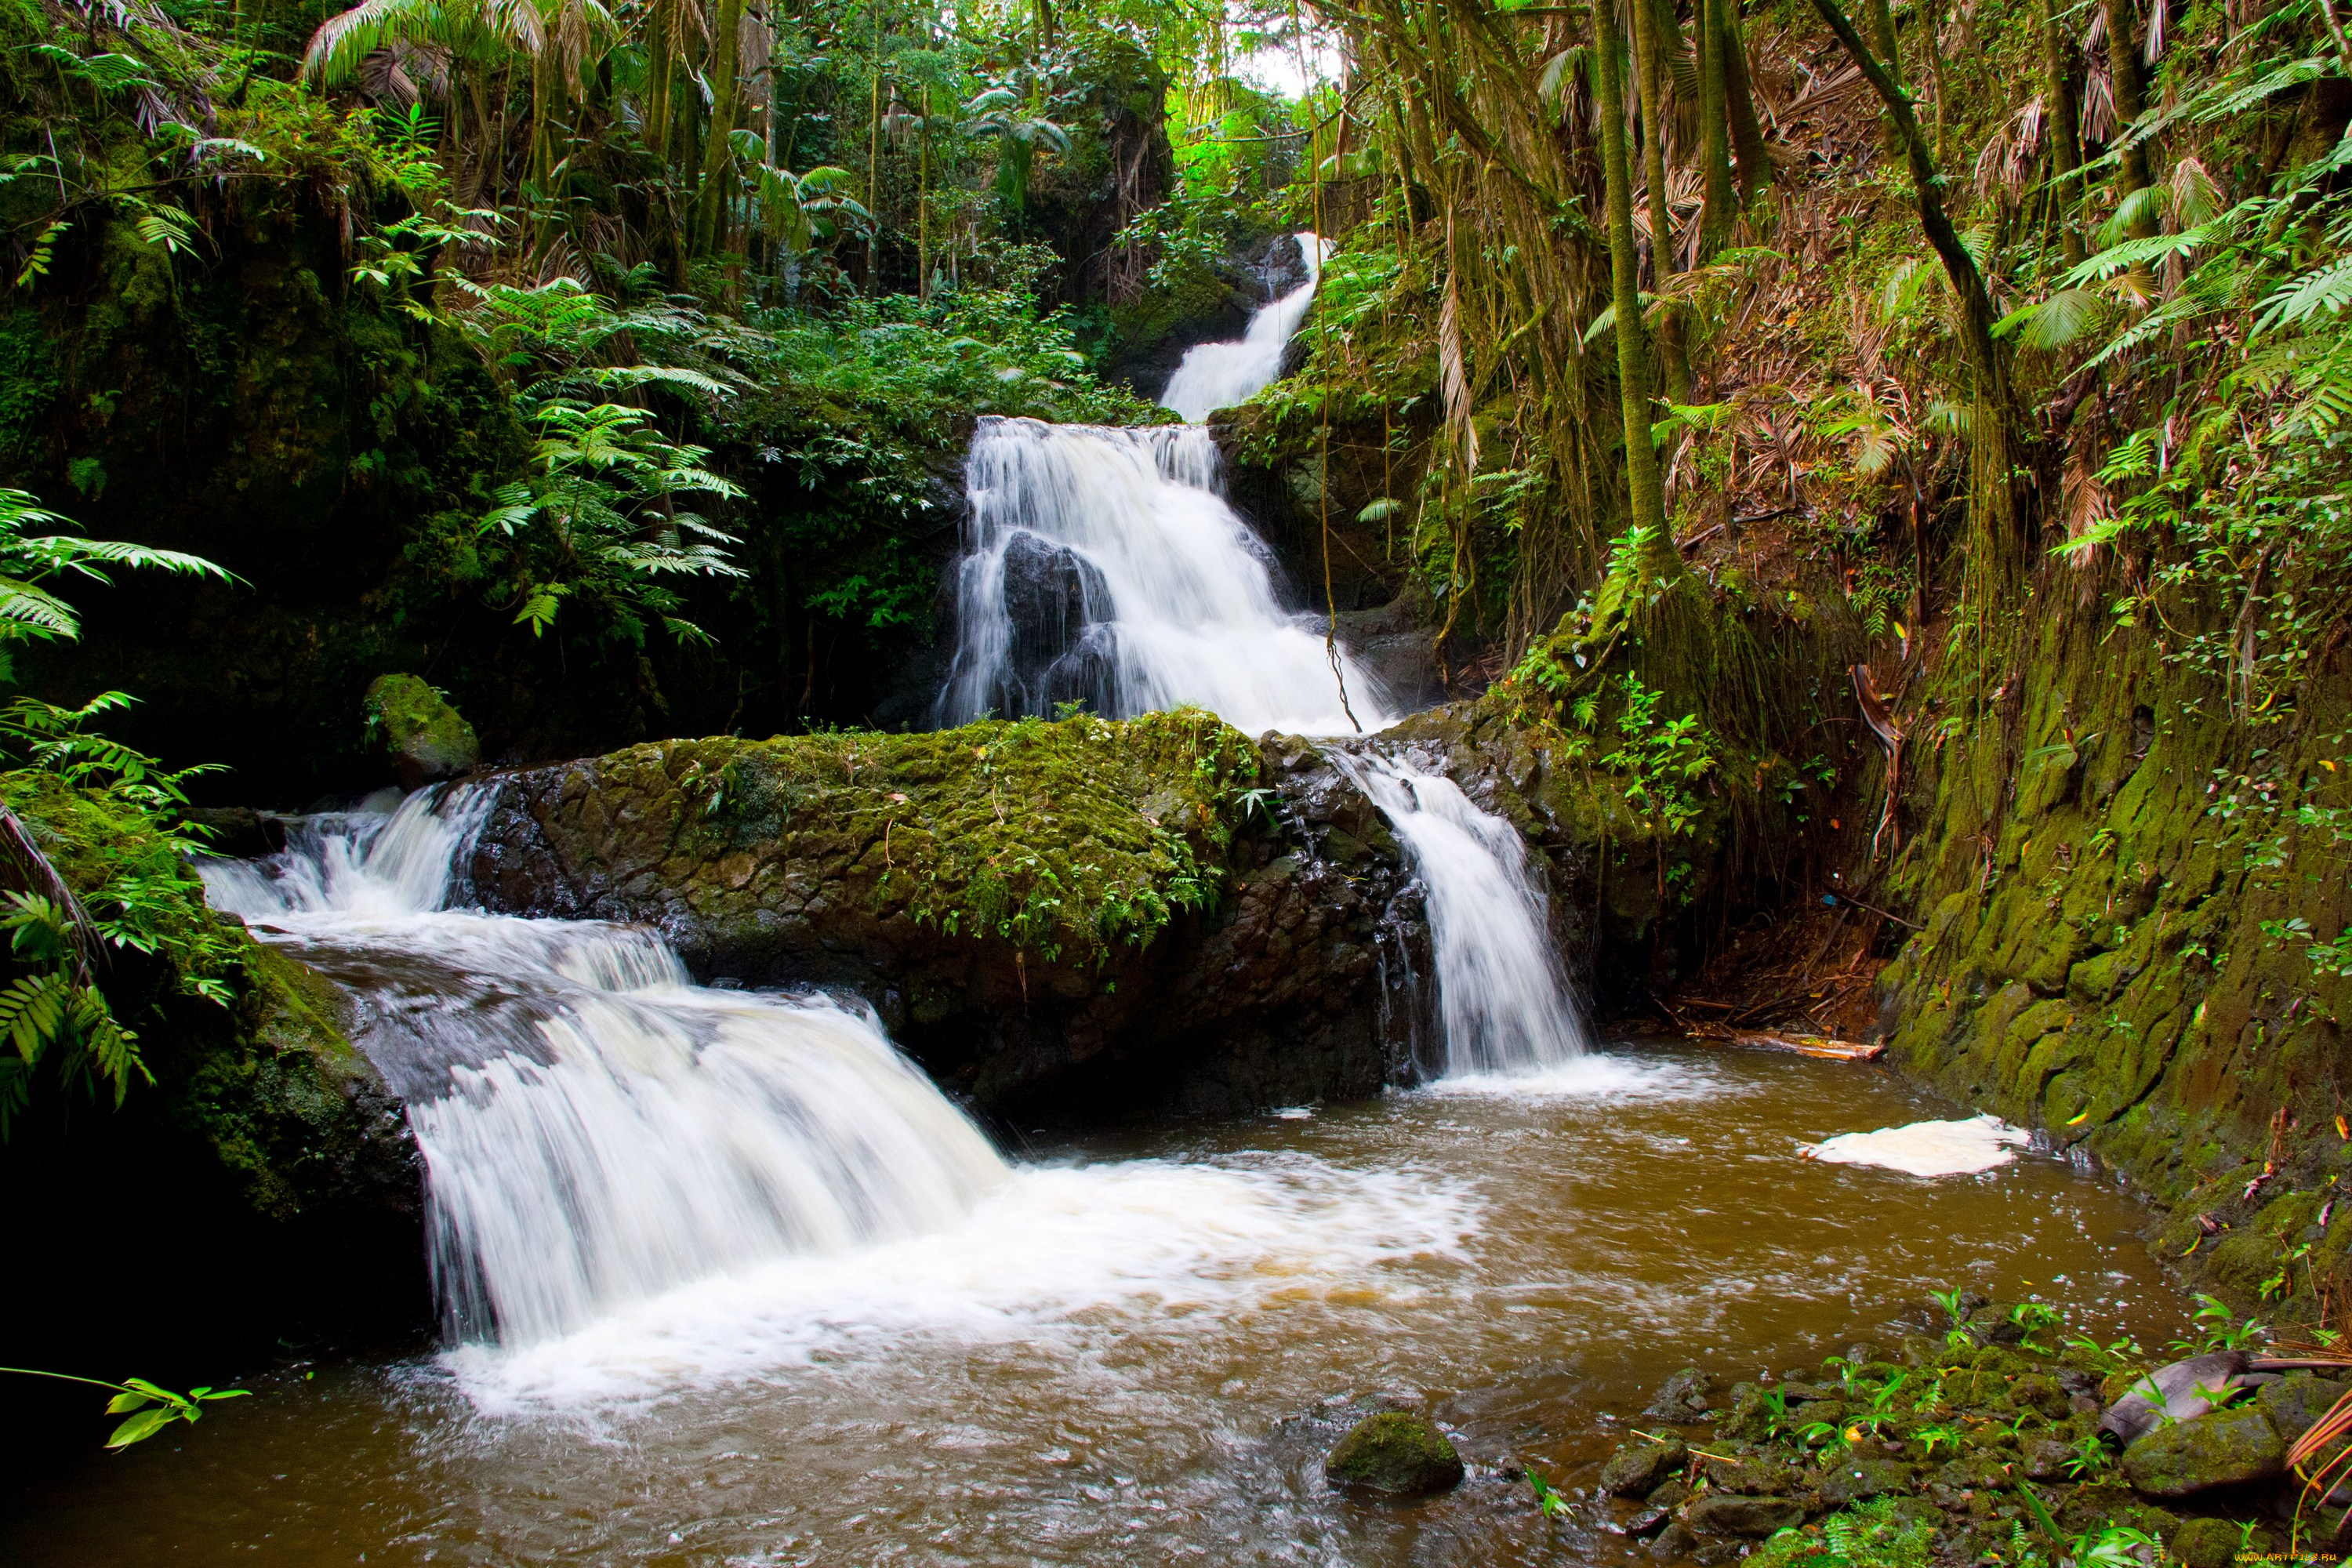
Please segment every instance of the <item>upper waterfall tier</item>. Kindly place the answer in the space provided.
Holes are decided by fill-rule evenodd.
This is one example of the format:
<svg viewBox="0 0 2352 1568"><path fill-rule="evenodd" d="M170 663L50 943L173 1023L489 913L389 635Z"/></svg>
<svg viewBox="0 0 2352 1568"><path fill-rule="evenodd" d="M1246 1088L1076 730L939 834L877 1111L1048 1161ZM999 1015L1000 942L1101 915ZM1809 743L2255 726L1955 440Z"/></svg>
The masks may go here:
<svg viewBox="0 0 2352 1568"><path fill-rule="evenodd" d="M936 714L940 723L1052 713L1057 703L1077 700L1111 718L1195 703L1244 731L1334 734L1382 728L1396 718L1378 680L1327 640L1317 619L1283 611L1276 595L1268 550L1222 496L1222 458L1204 427L1193 426L1129 430L990 417L978 426L967 466L970 531L959 584L959 648Z"/></svg>
<svg viewBox="0 0 2352 1568"><path fill-rule="evenodd" d="M1241 340L1197 344L1189 351L1169 382L1160 401L1189 422L1201 423L1213 410L1242 404L1277 377L1286 347L1310 309L1319 279L1319 269L1332 245L1310 231L1294 236L1305 264L1306 282L1255 310Z"/></svg>

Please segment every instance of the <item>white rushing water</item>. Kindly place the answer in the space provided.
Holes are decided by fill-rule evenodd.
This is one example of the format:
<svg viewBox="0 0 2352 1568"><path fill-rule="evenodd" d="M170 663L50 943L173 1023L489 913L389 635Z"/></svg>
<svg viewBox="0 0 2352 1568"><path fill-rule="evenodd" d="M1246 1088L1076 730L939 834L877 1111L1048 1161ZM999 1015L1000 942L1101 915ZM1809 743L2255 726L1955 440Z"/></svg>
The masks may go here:
<svg viewBox="0 0 2352 1568"><path fill-rule="evenodd" d="M1549 936L1547 903L1529 867L1525 845L1509 822L1478 808L1444 773L1384 754L1335 750L1328 754L1389 819L1424 891L1445 1045L1445 1078L1472 1084L1492 1079L1513 1085L1540 1077L1560 1078L1563 1088L1580 1088L1585 1070L1586 1034L1559 959Z"/></svg>
<svg viewBox="0 0 2352 1568"><path fill-rule="evenodd" d="M713 1275L912 1238L959 1222L1011 1173L985 1137L892 1047L872 1016L825 1001L696 987L674 951L649 931L595 922L530 921L446 910L454 871L493 802L489 789L413 795L394 815L358 813L297 822L287 850L265 862L204 867L211 901L355 990L368 1053L402 1099L426 1166L435 1278L451 1330L515 1346L550 1341L604 1315Z"/></svg>
<svg viewBox="0 0 2352 1568"><path fill-rule="evenodd" d="M940 724L1053 713L1070 701L1112 718L1197 704L1244 730L1339 735L1383 728L1397 717L1381 683L1344 651L1328 647L1321 620L1281 607L1271 551L1226 501L1222 455L1201 424L1129 430L992 417L981 420L967 461L968 531L958 585L959 647L933 717ZM1256 311L1243 340L1194 347L1173 378L1165 402L1192 420L1251 395L1277 375L1284 348L1311 304L1326 242L1300 234L1308 280Z"/></svg>
<svg viewBox="0 0 2352 1568"><path fill-rule="evenodd" d="M1206 429L1196 426L1135 429L1051 425L1024 418L982 420L968 457L969 545L959 580L960 644L937 716L942 724L1053 712L1059 702L1080 701L1112 718L1195 703L1244 730L1331 735L1381 728L1393 721L1385 692L1342 648L1335 662L1317 618L1284 611L1276 595L1269 551L1223 498L1220 456Z"/></svg>
<svg viewBox="0 0 2352 1568"><path fill-rule="evenodd" d="M1306 318L1318 284L1321 265L1330 253L1331 243L1308 231L1293 236L1305 264L1306 282L1255 311L1241 340L1197 344L1189 350L1165 388L1160 402L1190 423L1201 423L1213 410L1240 405L1276 378L1286 345Z"/></svg>

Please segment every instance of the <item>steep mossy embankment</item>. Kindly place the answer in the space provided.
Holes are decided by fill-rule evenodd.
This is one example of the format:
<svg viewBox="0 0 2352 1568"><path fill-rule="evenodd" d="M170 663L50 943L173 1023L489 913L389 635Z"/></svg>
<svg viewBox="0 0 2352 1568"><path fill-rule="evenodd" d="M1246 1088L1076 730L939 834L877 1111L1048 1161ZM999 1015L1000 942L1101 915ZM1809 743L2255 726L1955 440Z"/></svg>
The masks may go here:
<svg viewBox="0 0 2352 1568"><path fill-rule="evenodd" d="M2306 1318L2337 1289L2352 1229L2333 1201L2352 1155L2345 1132L2343 1012L2352 994L2326 942L2352 915L2345 732L2352 724L2352 675L2337 658L2313 670L2293 711L2249 724L2219 682L2167 658L2156 637L2067 606L2064 579L2037 585L2057 614L2020 617L2014 664L1991 673L1981 707L1967 695L1976 678L1962 671L1931 688L1914 725L1907 800L1920 825L1889 879L1926 925L1881 978L1893 1058L1958 1097L2042 1131L2058 1148L2082 1148L2139 1183L2167 1213L2157 1251L2234 1300Z"/></svg>
<svg viewBox="0 0 2352 1568"><path fill-rule="evenodd" d="M1271 738L1262 746L1196 710L1126 720L987 722L926 735L866 732L667 742L506 777L470 866L473 890L490 909L655 923L703 975L744 983L828 985L856 990L940 1081L1006 1117L1234 1109L1373 1092L1401 1069L1381 1024L1381 923L1404 880L1385 826L1312 747Z"/></svg>
<svg viewBox="0 0 2352 1568"><path fill-rule="evenodd" d="M210 912L177 845L121 801L35 771L0 774L0 797L97 919L122 938L100 950L93 973L118 1019L135 1033L143 1068L121 1103L39 1077L0 1145L0 1169L16 1193L16 1255L39 1289L10 1292L0 1331L73 1354L118 1343L135 1323L142 1342L177 1342L154 1319L158 1300L170 1300L190 1339L287 1330L405 1328L424 1309L420 1168L398 1107L344 1032L348 1001L323 979Z"/></svg>

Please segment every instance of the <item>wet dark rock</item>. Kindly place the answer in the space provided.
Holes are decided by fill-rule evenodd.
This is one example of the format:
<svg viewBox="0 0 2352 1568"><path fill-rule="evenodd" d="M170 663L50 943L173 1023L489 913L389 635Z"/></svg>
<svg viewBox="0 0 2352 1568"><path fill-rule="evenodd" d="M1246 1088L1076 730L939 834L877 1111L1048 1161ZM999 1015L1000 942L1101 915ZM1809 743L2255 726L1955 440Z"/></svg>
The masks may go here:
<svg viewBox="0 0 2352 1568"><path fill-rule="evenodd" d="M1819 1489L1823 1503L1832 1510L1842 1509L1853 1502L1883 1495L1904 1491L1910 1486L1914 1473L1910 1467L1892 1460L1856 1458L1843 1461L1827 1470Z"/></svg>
<svg viewBox="0 0 2352 1568"><path fill-rule="evenodd" d="M279 852L286 847L285 821L276 815L242 807L190 807L179 813L184 824L203 831L200 836L206 847L222 856L236 858L257 858Z"/></svg>
<svg viewBox="0 0 2352 1568"><path fill-rule="evenodd" d="M1695 1487L1678 1476L1665 1481L1649 1493L1646 1501L1651 1507L1670 1510L1677 1509L1695 1494Z"/></svg>
<svg viewBox="0 0 2352 1568"><path fill-rule="evenodd" d="M1024 531L1012 537L1003 552L1003 603L1013 630L1008 671L1016 689L1004 694L999 703L1002 712L1053 713L1055 704L1075 701L1098 711L1114 710L1116 702L1114 637L1107 625L1110 615L1108 589L1098 569L1069 547L1051 545Z"/></svg>
<svg viewBox="0 0 2352 1568"><path fill-rule="evenodd" d="M1619 1497L1647 1497L1688 1459L1688 1448L1680 1441L1660 1444L1637 1439L1621 1447L1601 1470L1598 1483L1604 1491Z"/></svg>
<svg viewBox="0 0 2352 1568"><path fill-rule="evenodd" d="M2271 1479L2284 1472L2285 1444L2263 1411L2252 1405L2214 1412L2159 1428L2133 1444L2123 1459L2124 1477L2140 1495L2165 1500L2186 1498L2218 1488Z"/></svg>
<svg viewBox="0 0 2352 1568"><path fill-rule="evenodd" d="M2058 1480L2070 1478L2068 1465L2075 1457L2073 1446L2055 1438L2035 1438L2026 1442L2022 1448L2022 1464L2025 1474L2031 1479L2040 1480Z"/></svg>
<svg viewBox="0 0 2352 1568"><path fill-rule="evenodd" d="M2297 1373L2277 1382L2263 1385L2256 1391L2254 1402L2284 1441L2291 1445L2347 1394L2345 1384L2314 1378L2307 1373Z"/></svg>
<svg viewBox="0 0 2352 1568"><path fill-rule="evenodd" d="M1706 1373L1696 1368L1685 1368L1672 1374L1643 1413L1646 1416L1667 1421L1689 1422L1697 1420L1712 1408L1711 1382Z"/></svg>
<svg viewBox="0 0 2352 1568"><path fill-rule="evenodd" d="M1673 1562L1686 1559L1694 1553L1698 1544L1696 1537L1679 1521L1668 1524L1651 1541L1648 1550L1653 1558L1661 1562Z"/></svg>
<svg viewBox="0 0 2352 1568"><path fill-rule="evenodd" d="M1695 1534L1762 1538L1802 1523L1805 1509L1795 1500L1783 1497L1760 1497L1709 1492L1694 1499L1682 1510L1681 1521Z"/></svg>
<svg viewBox="0 0 2352 1568"><path fill-rule="evenodd" d="M1633 1514L1624 1522L1623 1529L1628 1536L1636 1539L1646 1539L1668 1528L1672 1521L1671 1510L1663 1507L1648 1507Z"/></svg>
<svg viewBox="0 0 2352 1568"><path fill-rule="evenodd" d="M2179 1531L2167 1543L2168 1555L2188 1568L2230 1568L2247 1549L2246 1532L2230 1521L2213 1518L2201 1518L2186 1521Z"/></svg>
<svg viewBox="0 0 2352 1568"><path fill-rule="evenodd" d="M2041 1373L2029 1373L2019 1377L2011 1384L2009 1396L2020 1410L2031 1409L2054 1420L2070 1413L2069 1396L2055 1378Z"/></svg>
<svg viewBox="0 0 2352 1568"><path fill-rule="evenodd" d="M1465 1469L1453 1444L1430 1423L1404 1412L1386 1411L1367 1417L1345 1435L1326 1459L1325 1475L1333 1485L1402 1497L1424 1495L1459 1485Z"/></svg>

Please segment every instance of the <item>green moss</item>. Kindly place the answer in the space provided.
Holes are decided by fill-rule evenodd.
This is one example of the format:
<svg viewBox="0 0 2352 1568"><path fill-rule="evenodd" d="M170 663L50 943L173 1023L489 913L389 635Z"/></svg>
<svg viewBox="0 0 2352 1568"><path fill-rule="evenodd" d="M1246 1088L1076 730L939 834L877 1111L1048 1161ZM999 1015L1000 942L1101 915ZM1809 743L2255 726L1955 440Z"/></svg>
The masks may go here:
<svg viewBox="0 0 2352 1568"><path fill-rule="evenodd" d="M477 766L481 752L474 730L437 689L414 675L395 674L380 677L368 687L364 700L369 730L401 769L404 784L452 777Z"/></svg>
<svg viewBox="0 0 2352 1568"><path fill-rule="evenodd" d="M1249 792L1260 767L1254 743L1206 713L1188 709L1113 723L1088 717L982 723L930 734L845 732L748 742L725 739L661 743L607 760L615 767L657 766L670 782L674 848L711 862L717 898L749 886L764 863L789 854L866 887L876 910L959 936L998 938L1050 961L1145 944L1181 910L1209 907L1223 883L1219 854L1263 798Z"/></svg>

